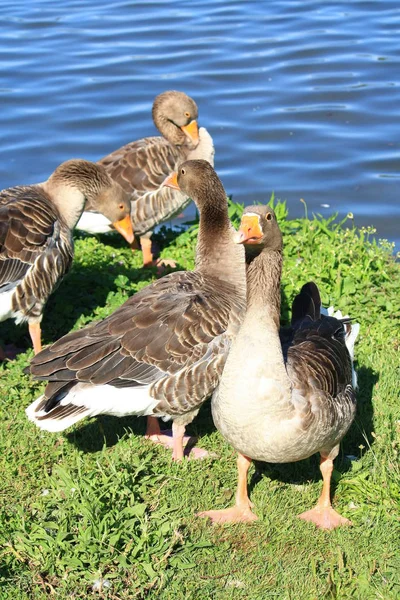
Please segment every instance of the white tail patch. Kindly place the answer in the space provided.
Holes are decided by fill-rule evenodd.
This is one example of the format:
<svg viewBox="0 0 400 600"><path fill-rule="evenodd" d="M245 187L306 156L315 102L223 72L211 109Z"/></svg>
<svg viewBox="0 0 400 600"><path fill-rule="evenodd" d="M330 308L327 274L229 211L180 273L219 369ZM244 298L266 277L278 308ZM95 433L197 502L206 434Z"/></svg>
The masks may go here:
<svg viewBox="0 0 400 600"><path fill-rule="evenodd" d="M86 417L90 417L102 414L106 414L120 417L131 415L141 416L153 414L153 410L159 401L149 395L150 386L143 386L123 388L118 388L108 385L94 385L83 383L77 383L65 396L56 407L47 413L43 410L36 410L44 396L40 397L27 407L25 412L30 420L43 430L55 432L64 430ZM85 410L69 411L61 411L61 407L68 407Z"/></svg>
<svg viewBox="0 0 400 600"><path fill-rule="evenodd" d="M353 365L354 357L354 350L355 342L358 336L360 328L360 323L351 323L351 329L346 333L345 340L346 346L349 352L351 358L352 364L352 384L354 389L357 389L358 385L357 380L357 374L355 370ZM321 314L334 317L338 319L349 318L349 315L343 315L340 310L335 311L334 307L331 306L327 309L321 308Z"/></svg>

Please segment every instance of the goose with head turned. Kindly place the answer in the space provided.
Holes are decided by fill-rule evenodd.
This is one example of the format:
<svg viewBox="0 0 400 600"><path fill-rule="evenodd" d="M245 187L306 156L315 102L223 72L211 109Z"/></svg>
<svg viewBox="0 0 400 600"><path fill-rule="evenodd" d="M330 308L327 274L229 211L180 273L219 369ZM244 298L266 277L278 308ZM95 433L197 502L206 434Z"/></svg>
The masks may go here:
<svg viewBox="0 0 400 600"><path fill-rule="evenodd" d="M235 505L231 508L200 513L216 522L249 521L256 519L247 492L247 473L252 459L274 463L283 463L302 460L319 451L321 458L320 467L323 479L322 493L315 508L299 516L327 529L350 523L332 508L330 498L330 483L334 459L338 453L340 442L352 423L355 412L355 393L352 383L352 361L345 341L351 327L349 320L320 316L320 298L317 286L313 283L306 284L294 301L291 330L284 332L282 345L279 328L280 314L280 285L282 265L282 236L273 210L269 207L247 207L243 215L237 241L245 245L247 266L247 310L238 334L234 341L219 386L212 397L212 412L215 424L222 434L238 452L238 484Z"/></svg>
<svg viewBox="0 0 400 600"><path fill-rule="evenodd" d="M132 230L129 217L129 204L124 200L122 188L108 175L103 167L87 161L76 159L62 163L46 181L37 185L17 186L0 191L0 321L13 317L18 322L27 321L35 353L41 351L41 333L40 324L46 301L71 266L73 258L73 248L72 231L81 215L86 202L101 209L105 209L114 221L114 227L128 235Z"/></svg>
<svg viewBox="0 0 400 600"><path fill-rule="evenodd" d="M131 217L135 235L139 237L145 266L155 264L151 248L151 233L155 226L171 219L182 211L190 203L190 197L180 190L170 188L163 185L164 180L185 160L196 159L205 159L213 166L214 148L212 138L205 128L198 128L198 109L194 100L182 92L171 90L159 94L154 100L152 112L153 122L163 137L149 137L129 143L101 159L98 163L104 166L113 179L119 183L125 192L125 198L131 202ZM88 231L109 231L109 221L98 214L94 215L88 207L76 227Z"/></svg>
<svg viewBox="0 0 400 600"><path fill-rule="evenodd" d="M225 191L215 171L206 160L194 160L183 163L170 183L192 197L199 208L200 220L195 269L191 272L175 272L167 275L138 292L106 319L65 336L35 357L30 364L30 372L37 379L48 381L44 394L26 409L28 417L41 428L50 431L61 431L84 418L101 414L122 415L153 415L173 420L173 457L178 460L183 457L183 439L185 426L193 420L202 404L212 393L218 383L232 338L237 331L245 309L246 283L244 249L235 243L235 232L228 218L228 209Z"/></svg>

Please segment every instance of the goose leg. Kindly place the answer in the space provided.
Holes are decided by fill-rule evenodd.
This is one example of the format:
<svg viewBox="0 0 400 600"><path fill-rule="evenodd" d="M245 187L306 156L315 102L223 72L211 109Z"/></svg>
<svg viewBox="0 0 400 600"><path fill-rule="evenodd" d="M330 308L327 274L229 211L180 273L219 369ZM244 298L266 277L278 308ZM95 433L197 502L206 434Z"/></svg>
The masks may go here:
<svg viewBox="0 0 400 600"><path fill-rule="evenodd" d="M330 497L330 489L331 477L333 469L333 462L332 458L325 457L321 455L320 468L323 480L323 486L321 494L316 506L314 508L299 515L299 518L315 523L319 528L326 529L333 529L342 525L352 525L351 521L343 517L332 508Z"/></svg>
<svg viewBox="0 0 400 600"><path fill-rule="evenodd" d="M251 510L252 506L253 506L249 499L247 491L247 477L249 468L251 464L251 459L239 453L238 454L237 462L238 476L238 482L236 494L236 501L234 506L227 509L206 511L198 513L197 516L210 518L213 523L226 523L245 522L257 520L258 518Z"/></svg>
<svg viewBox="0 0 400 600"><path fill-rule="evenodd" d="M173 438L173 461L181 461L184 455L183 444L185 429L185 425L179 425L174 421L172 426Z"/></svg>
<svg viewBox="0 0 400 600"><path fill-rule="evenodd" d="M143 256L143 266L153 266L153 265L152 242L150 237L149 237L144 236L140 237L140 245L142 250Z"/></svg>
<svg viewBox="0 0 400 600"><path fill-rule="evenodd" d="M41 340L41 330L40 323L29 323L28 327L30 335L33 345L33 347L35 355L39 353L42 349Z"/></svg>
<svg viewBox="0 0 400 600"><path fill-rule="evenodd" d="M153 258L151 236L151 231L140 238L140 243L143 255L143 266L145 267L154 266L158 267L158 274L161 275L164 273L165 269L162 267L169 267L176 268L176 262L171 259L160 259L162 258L155 259Z"/></svg>
<svg viewBox="0 0 400 600"><path fill-rule="evenodd" d="M180 458L175 458L175 454L180 457L181 453L178 447L178 442L175 438L174 425L172 430L167 430L161 431L157 417L147 416L147 426L145 436L147 439L154 443L162 445L173 450L173 460L180 460ZM183 425L183 437L180 438L180 443L182 447L182 456L187 453L191 459L198 459L208 457L208 452L202 448L192 447L190 445L192 438L184 435L185 431L185 427ZM180 437L181 435L181 431L177 429L176 435ZM184 447L188 449L190 448L189 453L183 450Z"/></svg>

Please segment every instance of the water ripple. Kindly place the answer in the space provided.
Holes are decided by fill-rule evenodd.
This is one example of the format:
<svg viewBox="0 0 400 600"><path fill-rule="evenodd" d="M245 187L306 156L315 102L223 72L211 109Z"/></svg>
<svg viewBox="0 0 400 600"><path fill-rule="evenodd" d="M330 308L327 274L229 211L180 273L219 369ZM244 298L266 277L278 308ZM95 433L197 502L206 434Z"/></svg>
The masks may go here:
<svg viewBox="0 0 400 600"><path fill-rule="evenodd" d="M167 88L184 89L196 99L200 109L200 120L213 134L216 147L216 165L228 192L241 202L266 201L273 189L278 197L287 199L292 216L304 214L299 198L305 198L310 211L321 211L321 203L344 214L352 210L359 225L375 222L379 236L399 240L399 156L400 54L399 50L400 8L389 0L377 2L319 2L312 0L225 2L221 0L181 0L152 2L68 0L58 4L49 0L4 0L0 5L2 32L0 43L0 66L2 110L0 114L2 141L0 148L1 187L44 179L59 162L76 155L95 160L130 140L156 133L150 117L153 96Z"/></svg>

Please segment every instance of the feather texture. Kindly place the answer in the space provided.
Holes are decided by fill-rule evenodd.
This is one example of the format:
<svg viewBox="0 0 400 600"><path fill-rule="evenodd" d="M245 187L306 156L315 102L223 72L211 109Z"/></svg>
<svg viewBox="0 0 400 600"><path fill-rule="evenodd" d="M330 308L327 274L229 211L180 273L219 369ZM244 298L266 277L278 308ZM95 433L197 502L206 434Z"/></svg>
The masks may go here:
<svg viewBox="0 0 400 600"><path fill-rule="evenodd" d="M61 429L64 414L66 428L76 416L73 408L67 412L58 410L57 406L71 404L76 406L81 418L99 413L120 414L123 405L124 414L143 414L146 409L152 414L174 419L179 418L182 424L189 423L218 384L231 342L239 326L245 308L245 269L243 249L234 243L234 231L228 219L226 194L213 169L206 161L186 161L184 182L189 179L185 189L192 192L200 210L200 226L198 253L207 252L207 269L202 261L196 261L202 266L191 272L176 272L165 276L137 293L105 320L65 336L34 358L30 366L31 373L37 379L48 381L44 396L46 403L40 402L40 420L35 419L35 409L29 408L27 414L41 427L46 428L46 420L56 419ZM108 400L96 401L96 389ZM208 205L219 206L219 210L213 211L207 210ZM87 409L86 413L80 409L84 405Z"/></svg>
<svg viewBox="0 0 400 600"><path fill-rule="evenodd" d="M62 277L70 268L73 257L73 243L71 233L46 192L35 186L18 186L0 192L0 295L15 284L12 299L12 309L15 314L20 313L23 319L40 319L45 302L57 285Z"/></svg>
<svg viewBox="0 0 400 600"><path fill-rule="evenodd" d="M207 160L210 164L214 165L214 147L212 139L206 129L200 127L196 145L182 133L182 128L192 119L197 119L197 107L192 99L180 92L164 92L155 99L153 107L154 121L163 137L147 137L127 144L101 159L98 163L104 166L109 174L123 189L127 199L131 200L131 214L134 233L140 236L150 232L156 225L171 219L182 211L190 203L190 197L181 191L168 188L162 185L167 176L186 160L197 159Z"/></svg>

